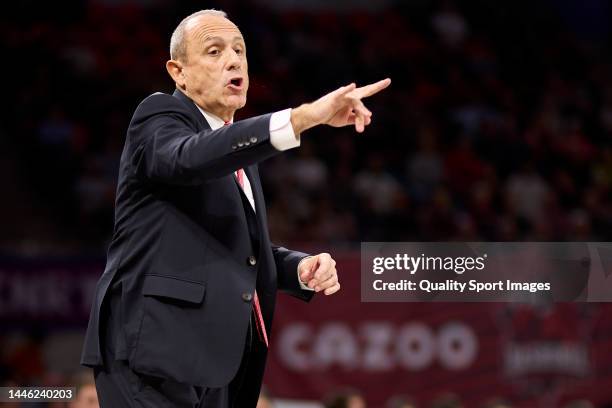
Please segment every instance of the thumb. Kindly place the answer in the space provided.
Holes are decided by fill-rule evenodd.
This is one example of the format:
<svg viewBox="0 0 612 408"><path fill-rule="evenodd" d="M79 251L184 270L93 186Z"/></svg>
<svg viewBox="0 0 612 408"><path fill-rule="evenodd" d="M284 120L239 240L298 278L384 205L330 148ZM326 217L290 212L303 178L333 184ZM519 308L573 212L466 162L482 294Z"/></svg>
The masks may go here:
<svg viewBox="0 0 612 408"><path fill-rule="evenodd" d="M317 259L315 255L304 260L300 266L300 279L304 282L311 280L314 276L314 272L316 271Z"/></svg>

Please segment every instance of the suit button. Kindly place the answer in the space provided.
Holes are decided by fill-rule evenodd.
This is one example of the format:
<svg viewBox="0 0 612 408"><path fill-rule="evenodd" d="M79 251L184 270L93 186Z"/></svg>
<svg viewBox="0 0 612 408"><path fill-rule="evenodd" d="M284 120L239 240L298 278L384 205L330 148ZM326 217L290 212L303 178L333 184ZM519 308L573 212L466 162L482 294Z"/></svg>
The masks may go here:
<svg viewBox="0 0 612 408"><path fill-rule="evenodd" d="M253 295L250 293L243 293L242 296L243 301L249 303L247 302L251 302Z"/></svg>
<svg viewBox="0 0 612 408"><path fill-rule="evenodd" d="M237 145L236 144L232 144L231 147L234 151L235 150L237 149Z"/></svg>
<svg viewBox="0 0 612 408"><path fill-rule="evenodd" d="M247 140L244 144L245 146L249 146L250 144L249 140L248 142Z"/></svg>
<svg viewBox="0 0 612 408"><path fill-rule="evenodd" d="M238 143L238 147L241 147L245 144L241 141L239 142Z"/></svg>
<svg viewBox="0 0 612 408"><path fill-rule="evenodd" d="M248 264L252 266L255 266L257 262L255 256L250 255L247 259Z"/></svg>
<svg viewBox="0 0 612 408"><path fill-rule="evenodd" d="M257 138L253 136L253 137L250 138L250 142L252 143L256 143L258 139Z"/></svg>

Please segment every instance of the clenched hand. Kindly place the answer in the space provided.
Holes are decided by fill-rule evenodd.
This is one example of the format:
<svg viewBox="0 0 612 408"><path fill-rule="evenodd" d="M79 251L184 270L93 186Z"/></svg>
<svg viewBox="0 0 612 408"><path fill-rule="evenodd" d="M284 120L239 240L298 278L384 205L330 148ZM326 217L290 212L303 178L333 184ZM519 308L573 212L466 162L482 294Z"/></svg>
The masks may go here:
<svg viewBox="0 0 612 408"><path fill-rule="evenodd" d="M323 253L304 259L299 265L298 273L300 280L310 288L312 288L317 292L323 291L324 295L330 295L340 290L340 285L336 268L336 261L327 253Z"/></svg>

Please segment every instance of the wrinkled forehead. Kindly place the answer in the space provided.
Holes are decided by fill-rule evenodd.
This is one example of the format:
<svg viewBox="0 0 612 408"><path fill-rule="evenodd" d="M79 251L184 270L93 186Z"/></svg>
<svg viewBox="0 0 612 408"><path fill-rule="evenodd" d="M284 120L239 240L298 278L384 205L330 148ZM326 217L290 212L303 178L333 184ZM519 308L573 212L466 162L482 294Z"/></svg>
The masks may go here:
<svg viewBox="0 0 612 408"><path fill-rule="evenodd" d="M186 31L188 34L189 41L194 44L202 44L214 37L218 38L222 38L228 41L228 42L233 41L238 37L243 41L241 32L235 24L228 19L220 16L208 15L199 16L189 21L186 26Z"/></svg>

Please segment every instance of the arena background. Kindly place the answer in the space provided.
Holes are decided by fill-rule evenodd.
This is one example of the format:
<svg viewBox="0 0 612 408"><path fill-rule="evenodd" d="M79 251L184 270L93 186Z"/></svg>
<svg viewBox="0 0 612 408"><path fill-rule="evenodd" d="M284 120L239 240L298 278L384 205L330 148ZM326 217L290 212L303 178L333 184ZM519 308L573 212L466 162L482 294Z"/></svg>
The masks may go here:
<svg viewBox="0 0 612 408"><path fill-rule="evenodd" d="M27 1L3 3L0 27L4 80L0 127L0 175L3 197L0 203L0 385L63 385L78 368L78 357L94 283L103 269L105 248L111 234L117 166L127 124L136 105L149 94L174 88L164 69L170 33L182 17L200 8L221 7L239 25L247 41L251 85L247 106L236 119L295 106L353 80L360 84L390 76L393 86L369 102L375 122L360 136L350 129L315 129L304 134L302 147L261 165L273 240L291 248L329 252L337 258L343 286L339 296L317 298L308 306L281 295L271 340L272 351L264 383L275 398L316 402L347 387L360 391L370 407L383 407L394 396L407 395L420 407L480 407L501 400L514 407L599 407L612 406L612 307L608 304L564 304L533 306L512 304L364 304L359 301L359 243L365 241L609 241L612 234L612 125L611 4L604 0L494 1L357 1L285 0L229 1L110 0L47 2Z"/></svg>

